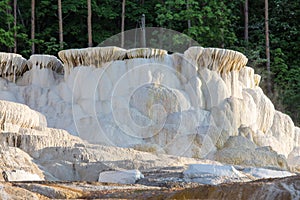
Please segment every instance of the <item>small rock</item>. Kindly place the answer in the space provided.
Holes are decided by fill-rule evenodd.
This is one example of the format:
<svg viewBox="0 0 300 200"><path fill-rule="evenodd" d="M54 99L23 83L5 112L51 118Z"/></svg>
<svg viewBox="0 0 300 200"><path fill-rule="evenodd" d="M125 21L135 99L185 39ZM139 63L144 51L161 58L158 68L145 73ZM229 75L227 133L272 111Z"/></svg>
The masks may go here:
<svg viewBox="0 0 300 200"><path fill-rule="evenodd" d="M25 171L23 170L14 170L10 171L3 171L2 174L6 182L7 181L41 181L44 180L40 178L37 174L33 174Z"/></svg>
<svg viewBox="0 0 300 200"><path fill-rule="evenodd" d="M101 182L115 183L126 184L133 184L138 180L145 177L143 175L139 170L125 170L123 171L108 171L102 172L99 174L99 178L98 181Z"/></svg>

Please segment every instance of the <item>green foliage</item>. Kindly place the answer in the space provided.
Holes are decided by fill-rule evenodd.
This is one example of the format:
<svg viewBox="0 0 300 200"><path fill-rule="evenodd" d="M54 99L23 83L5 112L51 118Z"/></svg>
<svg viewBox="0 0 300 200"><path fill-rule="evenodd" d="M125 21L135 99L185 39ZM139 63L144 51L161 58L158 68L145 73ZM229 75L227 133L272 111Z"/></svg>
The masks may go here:
<svg viewBox="0 0 300 200"><path fill-rule="evenodd" d="M273 51L274 59L272 63L272 68L274 87L277 95L271 99L277 102L276 106L282 109L292 117L296 123L300 123L300 115L299 117L300 109L300 81L299 77L300 73L300 68L297 66L293 66L289 67L286 62L286 57L280 48L278 48Z"/></svg>
<svg viewBox="0 0 300 200"><path fill-rule="evenodd" d="M205 0L200 2L193 0L184 1L186 0L168 0L161 4L156 5L158 15L157 18L157 23L161 26L166 27L170 29L176 30L187 34L199 42L199 44L203 46L225 47L229 47L237 42L237 38L234 31L237 21L239 17L233 14L232 7L237 6L233 3L227 4L222 1L212 0ZM191 24L190 30L188 28L188 20L190 20Z"/></svg>
<svg viewBox="0 0 300 200"><path fill-rule="evenodd" d="M5 46L8 47L13 47L14 43L13 32L4 30L5 29L0 28L0 44Z"/></svg>
<svg viewBox="0 0 300 200"><path fill-rule="evenodd" d="M207 47L219 47L232 49L244 53L249 59L248 66L254 67L257 73L262 75L261 87L265 89L266 62L265 48L264 1L257 0L249 1L249 42L244 42L244 15L243 10L244 0L230 0L226 1L214 0L154 0L150 1L140 0L126 0L125 31L139 27L139 21L142 14L146 14L146 26L151 27L157 26L172 29L190 36L201 45ZM300 69L299 65L300 61L300 0L274 0L269 2L269 15L271 62L273 93L271 98L277 108L290 114L295 122L299 125L300 101ZM17 30L17 36L18 52L26 57L30 56L32 39L30 39L31 31L31 0L18 1L18 11L17 26L13 27L12 0L1 0L0 5L0 51L11 51L14 44L14 31ZM60 50L58 28L57 1L45 0L36 0L36 37L34 41L36 45L36 53L56 54ZM64 44L64 48L78 48L87 47L87 0L62 0L62 5ZM92 25L94 46L121 31L121 20L122 0L92 0ZM155 44L170 43L174 46L185 40L175 37L171 38L167 35L163 35L149 42ZM187 26L190 21L190 28Z"/></svg>
<svg viewBox="0 0 300 200"><path fill-rule="evenodd" d="M11 10L11 9L8 3L10 1L6 0L2 0L0 3L0 14L1 12L0 19L0 50L4 50L10 47L13 47L14 43L14 37L13 39L14 29L16 28L12 27L13 25L13 16L10 14Z"/></svg>

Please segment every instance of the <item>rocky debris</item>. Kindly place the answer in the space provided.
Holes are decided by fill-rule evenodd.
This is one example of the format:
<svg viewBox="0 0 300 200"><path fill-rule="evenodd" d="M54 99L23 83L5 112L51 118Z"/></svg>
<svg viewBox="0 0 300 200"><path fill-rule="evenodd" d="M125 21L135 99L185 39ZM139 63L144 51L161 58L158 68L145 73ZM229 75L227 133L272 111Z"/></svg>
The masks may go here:
<svg viewBox="0 0 300 200"><path fill-rule="evenodd" d="M97 181L99 176L95 176L95 172L98 173L111 170L128 170L135 169L144 170L156 167L181 166L193 163L217 163L215 162L183 157L175 157L170 155L162 154L157 155L150 153L138 151L131 149L125 148L111 147L99 145L90 145L86 144L85 146L58 148L60 147L52 148L46 148L38 152L39 157L34 157L38 163L58 180L79 181L79 180L86 181Z"/></svg>
<svg viewBox="0 0 300 200"><path fill-rule="evenodd" d="M261 168L246 168L241 171L248 174L249 174L254 177L258 179L276 178L279 178L292 176L296 175L296 174L288 172L289 171L282 171L269 169Z"/></svg>
<svg viewBox="0 0 300 200"><path fill-rule="evenodd" d="M158 167L150 168L145 170L141 170L144 176L145 177L137 181L137 185L138 184L149 186L164 187L171 188L176 186L177 187L190 185L195 184L190 182L189 183L184 181L184 177L183 172L186 168L185 166L173 166L169 167L165 167L157 168Z"/></svg>
<svg viewBox="0 0 300 200"><path fill-rule="evenodd" d="M292 177L283 178L277 179L268 179L255 181L251 182L241 183L236 183L222 184L215 186L208 185L204 185L192 188L188 188L181 191L177 191L176 193L171 195L167 197L165 195L165 199L256 199L260 200L267 199L291 199L295 200L300 198L300 176L294 176Z"/></svg>
<svg viewBox="0 0 300 200"><path fill-rule="evenodd" d="M98 181L101 182L113 183L128 184L133 184L140 179L144 178L144 175L138 170L123 170L119 171L108 171L100 172Z"/></svg>
<svg viewBox="0 0 300 200"><path fill-rule="evenodd" d="M41 195L37 192L24 189L17 186L13 183L4 182L0 182L0 199L6 200L10 199L19 200L48 200L50 199L45 196Z"/></svg>
<svg viewBox="0 0 300 200"><path fill-rule="evenodd" d="M230 165L214 164L205 164L190 164L186 166L170 167L156 168L141 170L145 177L137 181L138 185L139 184L150 186L166 187L170 188L175 187L187 187L200 185L204 184L213 185L217 185L225 183L242 182L247 182L260 179L269 178L279 178L293 176L297 174L286 171L277 170L273 169L257 168L251 167L249 168L235 165L235 166Z"/></svg>
<svg viewBox="0 0 300 200"><path fill-rule="evenodd" d="M0 183L0 197L3 199L7 198L12 199L40 199L73 199L106 199L110 198L127 199L259 199L291 199L295 200L300 198L300 176L293 176L283 178L256 180L258 181L245 182L225 183L217 185L207 185L192 183L187 183L163 185L157 187L134 184L136 185L124 185L107 183L91 182L27 182L23 183L21 182L12 184L5 182Z"/></svg>
<svg viewBox="0 0 300 200"><path fill-rule="evenodd" d="M189 165L188 169L183 172L186 181L189 182L196 182L204 184L216 185L221 183L228 182L242 182L251 180L244 174L235 169L233 166L216 165L202 164L191 164L193 165Z"/></svg>
<svg viewBox="0 0 300 200"><path fill-rule="evenodd" d="M33 194L52 199L89 199L126 198L142 198L142 196L148 197L152 197L154 193L160 192L161 188L157 187L152 187L140 185L125 185L108 183L90 182L31 182L33 183L27 182L23 183L19 182L14 184L12 188L20 188L25 189Z"/></svg>
<svg viewBox="0 0 300 200"><path fill-rule="evenodd" d="M285 156L277 154L277 152L273 150L269 147L258 147L250 140L242 136L230 136L224 145L225 146L214 154L214 159L222 163L237 165L249 166L262 167L272 167L274 168L287 170L289 169Z"/></svg>

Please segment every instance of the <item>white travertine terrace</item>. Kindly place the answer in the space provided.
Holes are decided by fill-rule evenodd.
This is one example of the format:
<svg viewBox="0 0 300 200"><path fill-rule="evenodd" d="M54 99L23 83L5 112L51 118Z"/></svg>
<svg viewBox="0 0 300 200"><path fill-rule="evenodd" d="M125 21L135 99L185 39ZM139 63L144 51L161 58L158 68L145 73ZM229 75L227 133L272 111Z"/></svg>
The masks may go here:
<svg viewBox="0 0 300 200"><path fill-rule="evenodd" d="M150 48L134 48L136 49L131 49L127 50L127 56L129 59L138 58L163 58L166 54L167 56L167 52L166 50Z"/></svg>
<svg viewBox="0 0 300 200"><path fill-rule="evenodd" d="M11 128L13 128L17 123L19 127L27 128L32 128L45 127L47 126L47 122L45 116L35 111L30 109L28 106L21 104L5 101L0 100L0 107L2 108L0 111L0 130L5 131L12 131Z"/></svg>
<svg viewBox="0 0 300 200"><path fill-rule="evenodd" d="M135 160L140 154L144 160L141 165L151 167L169 163L165 158L151 154L137 153L130 149L121 150L117 148L95 146L101 144L122 147L131 147L141 150L189 157L214 159L223 163L287 169L291 167L300 172L300 129L294 125L289 116L275 110L274 106L259 86L260 76L254 73L254 69L246 66L247 59L243 54L234 51L214 48L191 47L182 54L176 53L169 55L166 50L143 48L126 50L116 47L95 47L97 48L73 49L60 51L59 56L63 62L65 77L55 74L61 70L61 64L55 57L34 55L28 60L30 70L18 78L15 84L0 78L0 99L5 101L0 101L0 123L1 127L0 142L23 150L38 161L50 173L71 180L85 179L92 181L95 168L104 159L112 162L129 159ZM124 166L137 166L140 159L136 161L120 163ZM1 70L6 69L6 64L2 58ZM93 144L82 143L81 138ZM76 174L72 171L75 162ZM14 69L19 69L17 64Z"/></svg>
<svg viewBox="0 0 300 200"><path fill-rule="evenodd" d="M65 74L69 74L70 73L70 69L75 67L78 66L88 66L101 67L104 63L113 61L118 60L122 60L126 55L126 50L121 48L115 47L95 47L91 48L75 49L63 50L58 53L60 59L63 61Z"/></svg>
<svg viewBox="0 0 300 200"><path fill-rule="evenodd" d="M17 76L21 76L26 70L27 68L26 62L27 63L26 59L21 56L22 55L12 53L8 53L0 52L0 76L14 82L16 81Z"/></svg>
<svg viewBox="0 0 300 200"><path fill-rule="evenodd" d="M91 48L75 49L63 50L58 53L60 58L64 64L64 68L66 75L70 73L70 69L79 66L89 66L102 67L104 63L119 60L126 58L130 59L139 58L154 58L163 59L167 54L166 50L150 48L139 48L126 50L121 48L115 47L95 47ZM238 52L230 50L214 48L192 47L185 51L184 56L181 58L187 59L193 64L197 65L197 69L205 68L222 73L227 73L231 71L238 71L244 67L247 63L248 59L242 54Z"/></svg>
<svg viewBox="0 0 300 200"><path fill-rule="evenodd" d="M60 60L55 57L56 56L40 54L34 54L36 55L31 55L28 61L28 67L29 69L36 68L41 69L45 68L50 69L58 73L63 73L63 66Z"/></svg>
<svg viewBox="0 0 300 200"><path fill-rule="evenodd" d="M167 51L165 50L149 48L139 48L127 50L121 48L115 47L95 47L91 48L75 49L63 50L58 53L60 58L64 63L64 69L66 74L70 74L70 69L79 66L93 66L98 68L103 66L103 64L108 62L125 59L126 57L130 59L137 58L161 58L166 55L167 55Z"/></svg>
<svg viewBox="0 0 300 200"><path fill-rule="evenodd" d="M208 69L222 73L227 73L234 70L238 71L242 69L246 65L248 61L247 57L243 55L243 54L236 51L224 49L214 48L192 47L191 47L185 51L184 54L187 59L192 59L197 65L199 70L202 68L208 68Z"/></svg>

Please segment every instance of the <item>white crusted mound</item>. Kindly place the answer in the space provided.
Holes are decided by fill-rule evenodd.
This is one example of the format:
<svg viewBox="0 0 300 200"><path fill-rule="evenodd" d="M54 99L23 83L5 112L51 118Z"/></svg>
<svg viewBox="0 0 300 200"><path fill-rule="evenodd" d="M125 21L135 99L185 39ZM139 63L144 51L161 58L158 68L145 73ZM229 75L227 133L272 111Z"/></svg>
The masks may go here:
<svg viewBox="0 0 300 200"><path fill-rule="evenodd" d="M125 57L126 53L126 50L121 48L115 47L96 47L92 48L77 49L63 50L58 53L58 54L60 58L64 63L64 70L66 74L69 74L71 69L77 66L88 66L101 67L104 63L117 60L121 60Z"/></svg>
<svg viewBox="0 0 300 200"><path fill-rule="evenodd" d="M193 163L217 163L212 161L200 161L190 158L183 158L166 155L156 155L131 149L93 145L86 143L79 138L71 135L64 130L48 128L44 126L34 126L41 121L34 116L36 112L23 105L11 102L7 102L6 106L0 106L0 112L7 116L14 116L16 117L4 118L4 123L11 123L8 129L1 130L0 135L0 174L0 180L16 181L51 180L67 180L74 181L76 180L97 181L99 177L94 173L111 169L132 169L134 168L147 169L155 167L178 166ZM23 121L18 109L12 108L23 107L23 115L27 115L27 120L36 123L29 124ZM0 102L5 103L5 100Z"/></svg>
<svg viewBox="0 0 300 200"><path fill-rule="evenodd" d="M93 47L95 48L72 49L60 51L58 54L60 58L64 63L64 70L68 75L71 69L78 66L93 66L98 68L103 67L106 63L114 61L121 60L127 57L127 58L131 59L136 58L161 58L167 54L166 50L147 48L141 48L126 50L121 48L115 47Z"/></svg>
<svg viewBox="0 0 300 200"><path fill-rule="evenodd" d="M133 184L138 180L144 177L139 170L124 170L122 171L108 171L102 172L99 174L99 178L98 181L101 182L113 183L128 184Z"/></svg>
<svg viewBox="0 0 300 200"><path fill-rule="evenodd" d="M145 48L137 48L135 49L131 49L127 50L126 54L129 59L138 58L153 58L151 57L157 58L161 58L168 54L166 50L159 49Z"/></svg>
<svg viewBox="0 0 300 200"><path fill-rule="evenodd" d="M40 170L38 166L33 162L31 157L26 153L18 148L4 146L1 143L0 152L1 157L0 162L0 181L17 181L15 180L23 181L35 179L36 180L40 180L44 179L44 176L42 170Z"/></svg>
<svg viewBox="0 0 300 200"><path fill-rule="evenodd" d="M41 69L37 67L33 68L18 79L17 85L0 79L0 98L17 102L23 103L44 114L50 127L64 129L77 136L92 143L123 147L132 147L141 150L198 158L205 158L216 159L226 163L288 169L286 158L293 169L297 169L300 148L299 129L295 127L289 116L275 110L274 106L258 86L260 78L251 67L246 67L247 59L243 54L230 50L196 47L191 47L183 54L176 53L169 56L165 51L145 48L141 49L126 50L115 47L98 47L92 48L60 51L59 55L64 63L65 78L59 75L48 67ZM237 136L236 148L229 145L231 136ZM37 153L54 152L54 149L42 150ZM47 129L47 134L56 134L56 131ZM67 171L73 167L69 162ZM33 130L29 133L36 133L37 127ZM241 137L251 141L246 143ZM34 123L31 127L36 127L38 123ZM24 119L24 126L29 123ZM247 147L240 145L247 143ZM19 135L22 131L16 131ZM57 169L52 165L51 169Z"/></svg>
<svg viewBox="0 0 300 200"><path fill-rule="evenodd" d="M58 73L62 73L63 71L63 66L60 60L59 60L54 56L50 55L46 55L34 54L36 55L31 55L28 61L28 65L29 69L36 68L41 69L45 68L50 69Z"/></svg>
<svg viewBox="0 0 300 200"><path fill-rule="evenodd" d="M33 110L32 110L27 106L22 104L18 104L7 101L4 101L0 100L0 112L0 130L5 131L12 131L16 124L18 127L29 128L34 128L45 127L47 126L47 122L45 117L41 114Z"/></svg>
<svg viewBox="0 0 300 200"><path fill-rule="evenodd" d="M27 61L21 55L12 53L6 53L0 52L0 76L5 78L11 81L15 82L17 76L21 76L26 70L27 67L26 64Z"/></svg>
<svg viewBox="0 0 300 200"><path fill-rule="evenodd" d="M247 64L248 60L244 55L236 51L229 50L225 49L212 48L194 47L190 47L189 49L184 52L184 56L189 60L191 60L197 64L199 70L202 66L202 68L207 68L213 71L216 71L221 73L227 73L231 71L237 70L238 71L242 69Z"/></svg>

